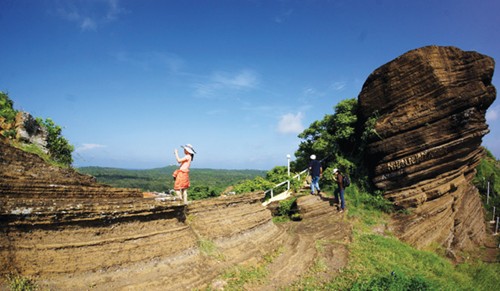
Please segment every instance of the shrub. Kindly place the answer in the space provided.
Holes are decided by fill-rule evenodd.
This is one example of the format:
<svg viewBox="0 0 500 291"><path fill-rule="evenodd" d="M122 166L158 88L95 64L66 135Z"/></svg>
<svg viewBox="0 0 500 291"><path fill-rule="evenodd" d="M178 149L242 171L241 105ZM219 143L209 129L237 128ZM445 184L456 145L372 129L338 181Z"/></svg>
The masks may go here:
<svg viewBox="0 0 500 291"><path fill-rule="evenodd" d="M10 290L15 291L27 291L38 290L39 288L35 281L33 279L19 275L8 275L7 278L8 285Z"/></svg>
<svg viewBox="0 0 500 291"><path fill-rule="evenodd" d="M367 282L357 282L352 286L351 290L355 291L368 290L410 290L414 291L425 290L433 290L429 281L424 278L420 276L408 277L407 275L400 273L392 272L387 275L379 275L372 278Z"/></svg>
<svg viewBox="0 0 500 291"><path fill-rule="evenodd" d="M294 197L288 199L280 201L279 204L277 211L277 214L280 216L291 216L294 212L295 214L296 202L296 198Z"/></svg>
<svg viewBox="0 0 500 291"><path fill-rule="evenodd" d="M6 123L11 123L15 121L15 117L17 113L17 111L13 109L13 101L9 98L8 94L0 91L0 117L4 118Z"/></svg>
<svg viewBox="0 0 500 291"><path fill-rule="evenodd" d="M272 188L275 184L267 180L262 177L258 177L252 180L245 180L242 182L234 186L234 191L239 194L243 193L247 193L257 191L263 191Z"/></svg>
<svg viewBox="0 0 500 291"><path fill-rule="evenodd" d="M73 162L72 153L75 147L69 143L62 135L62 128L54 123L52 119L48 118L44 120L37 118L38 123L46 128L48 133L47 140L47 147L49 151L50 155L53 160L66 166L70 166Z"/></svg>

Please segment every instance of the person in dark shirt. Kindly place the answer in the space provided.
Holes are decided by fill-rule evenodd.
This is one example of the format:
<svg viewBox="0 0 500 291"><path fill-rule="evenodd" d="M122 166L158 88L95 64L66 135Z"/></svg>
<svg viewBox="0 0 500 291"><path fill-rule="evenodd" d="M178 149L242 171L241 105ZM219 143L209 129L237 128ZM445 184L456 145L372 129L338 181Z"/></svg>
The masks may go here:
<svg viewBox="0 0 500 291"><path fill-rule="evenodd" d="M311 160L309 164L309 171L312 178L311 185L310 184L311 190L311 195L314 195L314 189L316 189L319 195L320 191L319 180L322 175L323 170L320 162L316 160L316 156L314 154L310 156Z"/></svg>
<svg viewBox="0 0 500 291"><path fill-rule="evenodd" d="M335 192L335 198L340 204L340 208L339 212L341 213L343 212L345 208L344 189L343 180L343 176L339 170L338 169L334 169L333 172L334 179L335 179L338 186L338 188ZM340 201L339 199L340 197Z"/></svg>

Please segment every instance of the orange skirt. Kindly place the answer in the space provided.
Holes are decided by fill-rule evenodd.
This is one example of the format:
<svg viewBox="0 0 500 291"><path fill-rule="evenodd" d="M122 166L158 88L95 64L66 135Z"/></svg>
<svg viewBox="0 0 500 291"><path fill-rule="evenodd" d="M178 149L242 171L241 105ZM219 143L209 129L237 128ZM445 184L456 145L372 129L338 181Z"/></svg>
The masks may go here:
<svg viewBox="0 0 500 291"><path fill-rule="evenodd" d="M190 187L189 174L189 170L183 170L177 169L179 170L175 170L172 176L173 176L175 180L174 183L174 190L179 190L186 189Z"/></svg>

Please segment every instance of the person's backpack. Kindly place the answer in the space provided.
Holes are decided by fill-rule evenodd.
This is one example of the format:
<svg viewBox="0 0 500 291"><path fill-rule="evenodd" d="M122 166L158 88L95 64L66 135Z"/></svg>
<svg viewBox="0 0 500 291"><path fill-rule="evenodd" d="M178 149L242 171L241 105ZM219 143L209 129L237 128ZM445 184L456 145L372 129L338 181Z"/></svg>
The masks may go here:
<svg viewBox="0 0 500 291"><path fill-rule="evenodd" d="M349 186L351 182L348 176L347 175L343 175L342 183L344 188L348 187Z"/></svg>

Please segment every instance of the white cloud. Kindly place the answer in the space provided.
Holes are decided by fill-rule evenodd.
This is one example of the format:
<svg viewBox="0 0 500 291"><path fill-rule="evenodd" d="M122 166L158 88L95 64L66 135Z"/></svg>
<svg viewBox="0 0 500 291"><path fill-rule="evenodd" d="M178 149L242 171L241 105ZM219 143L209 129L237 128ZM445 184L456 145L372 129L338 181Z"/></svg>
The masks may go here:
<svg viewBox="0 0 500 291"><path fill-rule="evenodd" d="M310 88L306 88L303 90L303 94L306 96L313 96L318 94L317 91L313 88L312 88L308 87Z"/></svg>
<svg viewBox="0 0 500 291"><path fill-rule="evenodd" d="M230 75L223 73L218 72L214 74L212 78L213 82L219 84L223 87L233 88L235 89L254 88L258 83L258 79L256 73L249 70L244 70L234 75Z"/></svg>
<svg viewBox="0 0 500 291"><path fill-rule="evenodd" d="M121 8L118 0L97 0L93 1L83 0L78 0L76 1L61 1L57 2L59 6L56 9L57 14L65 20L76 23L82 31L95 30L97 29L99 25L117 20L119 15L126 13L125 9Z"/></svg>
<svg viewBox="0 0 500 291"><path fill-rule="evenodd" d="M97 25L95 21L87 17L84 19L83 19L80 26L82 30L95 30L97 27Z"/></svg>
<svg viewBox="0 0 500 291"><path fill-rule="evenodd" d="M292 9L288 9L288 10L280 12L280 14L275 17L274 20L276 23L280 24L284 22L292 16L293 10Z"/></svg>
<svg viewBox="0 0 500 291"><path fill-rule="evenodd" d="M330 86L333 90L338 91L343 90L346 86L346 82L342 82L338 81L340 82L335 82Z"/></svg>
<svg viewBox="0 0 500 291"><path fill-rule="evenodd" d="M302 113L300 112L294 115L293 113L288 113L281 116L278 125L278 132L284 134L292 133L296 134L300 133L304 130L304 126L302 125L302 121L304 117Z"/></svg>
<svg viewBox="0 0 500 291"><path fill-rule="evenodd" d="M242 70L242 71L232 74L225 72L214 72L207 82L203 83L199 83L195 85L196 89L196 95L205 97L214 95L220 91L229 90L238 90L253 89L258 86L259 82L258 74L253 71L249 70Z"/></svg>
<svg viewBox="0 0 500 291"><path fill-rule="evenodd" d="M165 68L170 72L177 73L181 70L184 65L184 60L178 56L174 54L166 52L153 52L140 52L136 53L122 52L114 53L113 56L117 61L129 64L133 66L138 67L144 70L149 70L156 67Z"/></svg>
<svg viewBox="0 0 500 291"><path fill-rule="evenodd" d="M107 146L104 145L96 144L82 144L80 147L76 148L75 152L81 152L94 150L99 148L103 148Z"/></svg>
<svg viewBox="0 0 500 291"><path fill-rule="evenodd" d="M487 110L486 117L488 123L490 123L497 120L499 116L499 107L493 107L495 108L490 108Z"/></svg>

